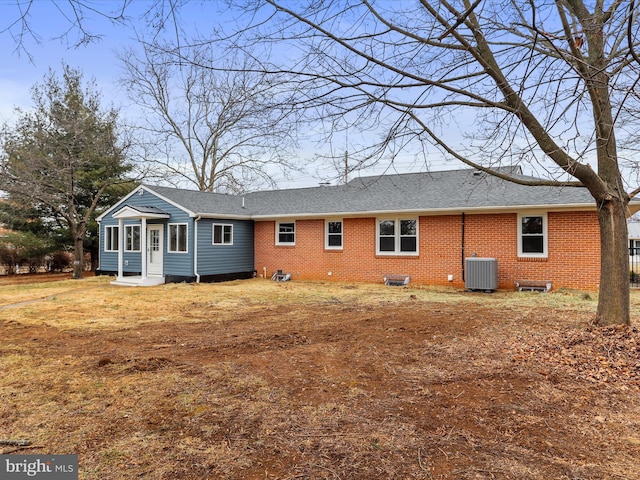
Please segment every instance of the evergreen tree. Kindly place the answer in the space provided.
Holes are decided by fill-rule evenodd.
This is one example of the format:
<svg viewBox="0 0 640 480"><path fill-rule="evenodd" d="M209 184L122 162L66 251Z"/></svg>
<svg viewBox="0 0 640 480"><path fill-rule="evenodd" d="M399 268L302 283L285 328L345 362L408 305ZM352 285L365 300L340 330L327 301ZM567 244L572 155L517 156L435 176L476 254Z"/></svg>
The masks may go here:
<svg viewBox="0 0 640 480"><path fill-rule="evenodd" d="M51 70L42 84L32 89L33 111L18 111L18 119L13 127L5 126L3 134L3 155L0 159L0 189L6 193L14 205L21 205L26 210L34 209L42 213L43 223L54 222L68 229L74 252L73 278L81 278L84 267L84 246L88 231L88 223L105 198L105 192L113 186L126 181L126 175L131 168L125 160L125 147L117 136L117 112L113 110L103 111L93 82L84 88L82 74L64 64L62 80Z"/></svg>

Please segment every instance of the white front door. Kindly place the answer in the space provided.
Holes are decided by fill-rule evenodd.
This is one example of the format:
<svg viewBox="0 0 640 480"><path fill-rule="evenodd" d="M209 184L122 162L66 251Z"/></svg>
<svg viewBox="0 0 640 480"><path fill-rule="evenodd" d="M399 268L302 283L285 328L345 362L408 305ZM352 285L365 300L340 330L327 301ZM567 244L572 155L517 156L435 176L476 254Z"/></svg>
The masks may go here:
<svg viewBox="0 0 640 480"><path fill-rule="evenodd" d="M163 225L152 224L147 226L147 275L163 275Z"/></svg>

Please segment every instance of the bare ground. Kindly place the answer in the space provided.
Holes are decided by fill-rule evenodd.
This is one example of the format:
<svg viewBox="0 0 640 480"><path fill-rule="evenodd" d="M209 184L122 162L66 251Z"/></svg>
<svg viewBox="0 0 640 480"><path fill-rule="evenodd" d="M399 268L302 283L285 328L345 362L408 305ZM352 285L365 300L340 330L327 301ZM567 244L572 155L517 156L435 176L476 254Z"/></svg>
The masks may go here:
<svg viewBox="0 0 640 480"><path fill-rule="evenodd" d="M0 446L0 453L78 453L81 479L631 479L640 479L640 334L636 328L590 329L593 301L577 293L522 294L523 306L514 293L487 295L456 292L434 296L422 289L326 284L278 283L254 280L217 286L162 286L148 290L163 293L165 304L148 307L150 318L106 325L59 324L44 307L61 299L40 296L40 304L0 310L0 372L0 439L28 438L30 447ZM141 289L122 289L93 278L97 309L113 308L114 320L122 311L111 296L141 298ZM65 301L59 315L69 315L74 307L90 320L79 299ZM577 306L549 307L553 295L570 297ZM291 299L302 289L316 289L297 303ZM237 298L231 309L221 299ZM256 291L266 291L266 297L257 299Z"/></svg>

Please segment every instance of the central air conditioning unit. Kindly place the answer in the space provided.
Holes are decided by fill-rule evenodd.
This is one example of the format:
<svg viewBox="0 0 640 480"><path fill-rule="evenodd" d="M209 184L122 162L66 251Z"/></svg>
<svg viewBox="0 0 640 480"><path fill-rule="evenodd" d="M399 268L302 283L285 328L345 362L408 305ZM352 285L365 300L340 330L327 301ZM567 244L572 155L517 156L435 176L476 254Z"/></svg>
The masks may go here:
<svg viewBox="0 0 640 480"><path fill-rule="evenodd" d="M498 288L498 272L497 259L493 258L486 258L473 257L465 259L466 267L465 289L472 290L493 291Z"/></svg>

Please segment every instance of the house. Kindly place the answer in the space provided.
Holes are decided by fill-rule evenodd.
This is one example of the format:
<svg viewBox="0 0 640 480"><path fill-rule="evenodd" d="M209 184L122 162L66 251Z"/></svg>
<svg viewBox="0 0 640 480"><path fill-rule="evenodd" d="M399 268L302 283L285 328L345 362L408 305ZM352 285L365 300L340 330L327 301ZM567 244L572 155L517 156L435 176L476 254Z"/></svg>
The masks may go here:
<svg viewBox="0 0 640 480"><path fill-rule="evenodd" d="M100 216L100 273L117 275L116 283L149 284L177 281L203 281L271 275L281 269L295 279L378 282L387 274L409 275L412 283L465 286L466 258L472 257L496 259L498 288L513 288L516 279L551 280L554 287L598 289L600 263L599 230L595 202L585 188L520 185L471 169L355 178L344 185L256 192L237 196L144 185L134 190ZM509 172L524 179L519 168Z"/></svg>
<svg viewBox="0 0 640 480"><path fill-rule="evenodd" d="M629 221L627 225L628 229L629 247L629 257L630 281L632 286L637 287L640 285L640 222L636 221Z"/></svg>
<svg viewBox="0 0 640 480"><path fill-rule="evenodd" d="M628 222L627 226L628 228L628 233L630 253L631 256L640 256L640 222Z"/></svg>

